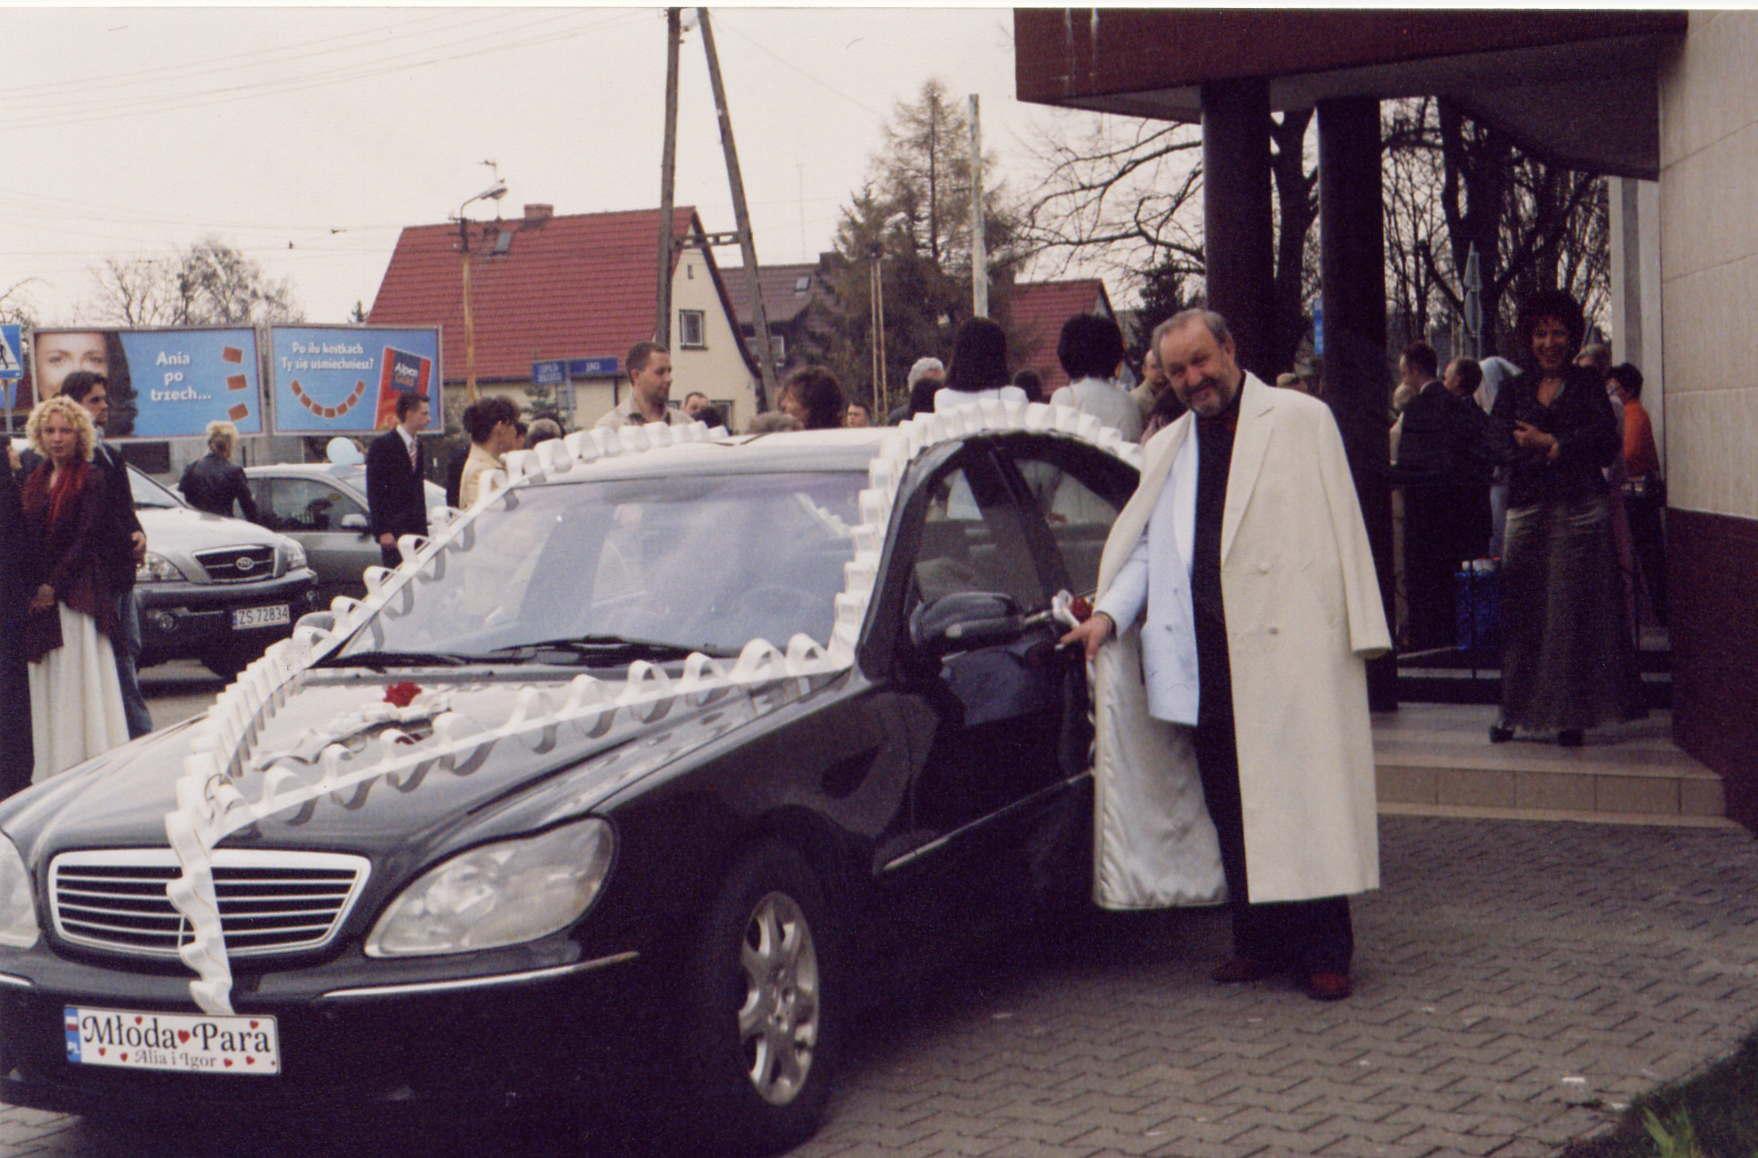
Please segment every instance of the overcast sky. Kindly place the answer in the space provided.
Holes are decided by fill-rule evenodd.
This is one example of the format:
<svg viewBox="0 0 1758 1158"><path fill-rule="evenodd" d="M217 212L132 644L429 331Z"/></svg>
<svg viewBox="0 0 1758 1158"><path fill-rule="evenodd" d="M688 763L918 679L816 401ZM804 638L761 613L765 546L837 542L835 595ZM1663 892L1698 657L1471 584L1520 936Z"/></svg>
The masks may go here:
<svg viewBox="0 0 1758 1158"><path fill-rule="evenodd" d="M248 252L274 275L290 277L308 320L342 321L357 298L370 306L401 225L443 221L494 179L481 160L495 160L510 189L499 211L517 217L524 202L551 202L559 214L657 206L666 48L662 8L0 9L0 157L0 292L19 282L42 324L72 321L94 294L88 269L110 256L161 255L211 232ZM955 95L979 94L986 141L1003 176L1025 176L1020 138L1055 114L1014 100L1010 9L711 9L761 261L806 261L829 246L839 207L864 176L892 106L938 75ZM677 201L697 205L709 230L734 228L699 32L687 35L682 55ZM492 203L477 203L471 216L493 216ZM735 265L736 249L716 256Z"/></svg>

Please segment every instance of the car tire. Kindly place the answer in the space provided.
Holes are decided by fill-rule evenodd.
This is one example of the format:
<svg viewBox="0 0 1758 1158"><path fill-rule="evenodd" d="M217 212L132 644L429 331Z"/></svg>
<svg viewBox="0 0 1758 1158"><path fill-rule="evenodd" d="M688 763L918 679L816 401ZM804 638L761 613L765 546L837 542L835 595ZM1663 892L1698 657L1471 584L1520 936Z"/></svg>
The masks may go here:
<svg viewBox="0 0 1758 1158"><path fill-rule="evenodd" d="M816 1130L830 1090L840 1003L832 982L829 912L815 874L800 855L785 845L765 842L746 851L734 863L700 928L691 963L691 1014L684 1046L693 1136L713 1153L770 1154L800 1143Z"/></svg>

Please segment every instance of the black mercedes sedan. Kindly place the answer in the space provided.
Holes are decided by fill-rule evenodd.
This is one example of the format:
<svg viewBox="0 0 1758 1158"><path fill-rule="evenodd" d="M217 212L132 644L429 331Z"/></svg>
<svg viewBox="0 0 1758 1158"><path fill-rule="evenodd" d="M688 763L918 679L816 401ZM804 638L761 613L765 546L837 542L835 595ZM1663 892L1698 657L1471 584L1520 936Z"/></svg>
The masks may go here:
<svg viewBox="0 0 1758 1158"><path fill-rule="evenodd" d="M1138 450L1071 411L989 404L892 428L723 438L696 428L585 432L514 455L494 497L425 541L406 539L403 567L369 570L365 600L339 599L245 671L208 712L39 784L0 808L0 1100L97 1115L341 1109L446 1098L497 1104L560 1089L569 1097L654 1073L683 1097L679 1117L710 1152L769 1150L802 1140L817 1124L854 997L906 947L1016 914L1030 898L1082 902L1090 891L1090 718L1084 664L1056 646L1068 592L1091 592L1108 526L1136 484Z"/></svg>

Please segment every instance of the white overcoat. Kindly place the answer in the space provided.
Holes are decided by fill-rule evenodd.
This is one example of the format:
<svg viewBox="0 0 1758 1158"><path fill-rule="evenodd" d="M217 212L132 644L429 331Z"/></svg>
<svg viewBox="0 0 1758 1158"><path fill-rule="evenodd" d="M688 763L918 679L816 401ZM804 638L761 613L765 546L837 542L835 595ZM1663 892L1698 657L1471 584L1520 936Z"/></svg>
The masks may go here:
<svg viewBox="0 0 1758 1158"><path fill-rule="evenodd" d="M1340 433L1325 403L1245 375L1219 543L1251 901L1257 903L1346 895L1378 888L1376 791L1364 661L1390 650L1378 582ZM1141 619L1120 624L1116 642L1101 648L1095 663L1095 901L1109 909L1158 908L1218 901L1226 895L1213 825L1204 805L1189 728L1151 716L1142 672ZM1101 560L1097 601L1101 607L1147 530L1194 419L1187 413L1147 446L1140 485L1116 520ZM1185 624L1168 656L1194 671L1194 637L1186 608L1171 609ZM1183 560L1151 557L1181 536L1150 535L1150 567L1184 569ZM1147 630L1166 617L1148 603Z"/></svg>

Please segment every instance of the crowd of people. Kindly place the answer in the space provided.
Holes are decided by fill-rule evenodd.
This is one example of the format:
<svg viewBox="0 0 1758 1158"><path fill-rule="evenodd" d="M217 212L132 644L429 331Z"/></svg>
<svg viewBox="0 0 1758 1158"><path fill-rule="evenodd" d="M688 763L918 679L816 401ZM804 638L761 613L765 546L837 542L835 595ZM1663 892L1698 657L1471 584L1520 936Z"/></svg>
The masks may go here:
<svg viewBox="0 0 1758 1158"><path fill-rule="evenodd" d="M1315 1000L1346 998L1354 944L1348 896L1378 886L1372 755L1363 662L1393 647L1348 463L1315 364L1280 376L1274 388L1242 368L1224 317L1190 309L1158 326L1131 389L1122 334L1112 319L1082 314L1063 324L1055 353L1068 381L1047 395L1041 374L1009 371L1006 332L991 319L969 319L956 330L949 363L924 355L909 367L906 401L885 416L850 397L833 372L816 364L795 369L747 433L863 427L990 401L1071 406L1146 448L1140 486L1110 528L1090 617L1065 637L1095 662L1099 855L1101 900L1117 907L1154 907L1225 895L1233 909L1234 953L1213 972L1225 984L1292 970ZM1403 349L1390 412L1390 477L1400 497L1405 646L1421 650L1456 644L1455 577L1461 563L1499 557L1503 701L1492 742L1528 729L1579 746L1587 729L1639 710L1635 628L1639 604L1664 617L1661 473L1639 369L1586 342L1582 310L1554 290L1523 302L1515 334L1517 359L1440 358L1421 340ZM0 472L0 790L43 780L152 728L135 669L140 634L131 586L146 548L122 460L104 441L109 385L102 373L75 369L28 416L27 449ZM404 536L427 534L427 398L407 393L365 453L370 528L387 567L399 563ZM548 416L525 423L513 402L495 395L472 402L461 416L468 442L446 464L448 501L468 508L508 453L564 434ZM598 427L729 421L701 390L672 407L670 351L641 341L624 361L630 386ZM199 510L257 517L229 423L215 423L178 486ZM1170 837L1162 822L1198 792L1208 821ZM1315 567L1285 567L1290 544ZM1247 502L1256 490L1278 495L1277 504Z"/></svg>
<svg viewBox="0 0 1758 1158"><path fill-rule="evenodd" d="M1503 693L1502 716L1489 730L1493 742L1512 740L1519 730L1554 735L1563 746L1580 746L1587 728L1643 713L1637 655L1644 607L1650 620L1665 623L1663 488L1651 422L1641 404L1642 375L1633 364L1611 365L1608 347L1585 343L1586 323L1579 305L1563 291L1545 291L1522 303L1514 334L1520 365L1498 358L1454 358L1441 372L1436 352L1424 341L1413 342L1401 353L1391 432L1392 480L1398 485L1405 646L1413 651L1462 646L1457 583L1461 572L1496 576L1495 631L1499 636Z"/></svg>

